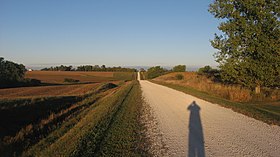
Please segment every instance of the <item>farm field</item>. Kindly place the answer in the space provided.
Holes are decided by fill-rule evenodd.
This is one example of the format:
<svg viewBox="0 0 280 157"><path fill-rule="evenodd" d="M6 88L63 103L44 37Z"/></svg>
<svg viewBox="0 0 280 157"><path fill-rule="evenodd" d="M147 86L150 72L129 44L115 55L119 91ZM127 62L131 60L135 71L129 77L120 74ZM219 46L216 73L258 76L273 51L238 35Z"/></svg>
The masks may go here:
<svg viewBox="0 0 280 157"><path fill-rule="evenodd" d="M142 130L143 126L140 126L139 117L141 106L141 90L138 82L132 81L136 77L135 73L109 72L50 72L34 71L27 74L26 78L42 79L45 84L41 86L0 89L0 129L0 156L79 156L82 154L92 155L92 153L115 155L120 151L126 154L138 155L148 153L139 147L143 141L137 139L144 139L137 132ZM62 82L66 78L78 79L82 82L70 84ZM122 136L115 136L123 142L115 144L110 140L116 135ZM126 129L126 134L121 134L123 129Z"/></svg>
<svg viewBox="0 0 280 157"><path fill-rule="evenodd" d="M89 84L84 84L64 85L58 85L48 86L28 87L11 88L5 89L0 89L0 97L1 99L18 98L42 97L59 96L75 96L87 94L90 91L95 88L100 84L98 83L93 83Z"/></svg>
<svg viewBox="0 0 280 157"><path fill-rule="evenodd" d="M64 80L65 78L77 80L82 83L95 83L111 81L126 80L131 80L136 79L136 74L132 72L87 72L69 71L29 71L31 72L26 72L26 73L25 77L28 78L33 79L37 79L42 81L42 83L53 84L65 84Z"/></svg>

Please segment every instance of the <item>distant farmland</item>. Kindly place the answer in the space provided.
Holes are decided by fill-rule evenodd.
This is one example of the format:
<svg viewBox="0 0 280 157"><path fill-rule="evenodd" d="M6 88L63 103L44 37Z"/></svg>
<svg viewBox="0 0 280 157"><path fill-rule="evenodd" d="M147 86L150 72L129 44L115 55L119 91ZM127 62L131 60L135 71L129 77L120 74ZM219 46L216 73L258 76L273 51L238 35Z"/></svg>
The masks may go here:
<svg viewBox="0 0 280 157"><path fill-rule="evenodd" d="M133 72L88 72L68 71L30 71L32 72L27 72L25 76L27 78L41 80L43 84L44 83L60 84L64 83L64 79L67 78L78 80L82 83L94 83L111 81L126 80L132 80L136 78L136 74Z"/></svg>
<svg viewBox="0 0 280 157"><path fill-rule="evenodd" d="M98 84L99 83L94 83L90 84L86 84L68 85L60 85L50 86L30 87L8 88L9 89L0 89L0 95L1 99L4 98L6 99L11 98L16 98L35 97L55 96L70 96L83 95L89 92L90 90L95 88Z"/></svg>

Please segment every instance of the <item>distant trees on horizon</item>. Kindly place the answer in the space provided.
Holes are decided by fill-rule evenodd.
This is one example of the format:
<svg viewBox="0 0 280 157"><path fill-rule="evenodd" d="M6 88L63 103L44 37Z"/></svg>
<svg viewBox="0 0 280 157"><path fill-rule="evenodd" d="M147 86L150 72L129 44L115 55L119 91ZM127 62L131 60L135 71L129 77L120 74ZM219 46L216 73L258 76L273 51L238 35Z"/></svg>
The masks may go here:
<svg viewBox="0 0 280 157"><path fill-rule="evenodd" d="M62 65L53 67L48 68L44 68L40 70L43 71L92 71L109 72L135 72L138 70L131 68L124 68L119 66L117 67L107 67L104 65L98 66L100 65L83 65L76 67L78 68L73 68L73 66L67 66Z"/></svg>

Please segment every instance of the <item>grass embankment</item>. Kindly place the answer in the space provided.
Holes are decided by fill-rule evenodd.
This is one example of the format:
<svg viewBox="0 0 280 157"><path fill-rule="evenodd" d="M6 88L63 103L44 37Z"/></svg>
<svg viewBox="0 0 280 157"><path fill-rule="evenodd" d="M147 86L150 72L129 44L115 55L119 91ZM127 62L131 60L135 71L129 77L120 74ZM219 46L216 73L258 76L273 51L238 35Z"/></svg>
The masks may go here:
<svg viewBox="0 0 280 157"><path fill-rule="evenodd" d="M148 153L143 149L142 144L145 142L141 136L140 131L143 129L139 121L140 112L142 103L140 86L138 82L134 82L133 86L128 94L116 112L114 118L110 122L107 130L105 130L103 140L99 141L97 145L91 143L91 138L87 138L85 143L84 141L80 146L81 150L74 155L78 156L89 156L93 155L93 153L97 156L142 156ZM96 134L91 132L89 136Z"/></svg>
<svg viewBox="0 0 280 157"><path fill-rule="evenodd" d="M134 102L134 100L139 99L139 86L134 80L133 83L128 83L124 84L112 93L108 93L101 99L80 114L74 117L53 132L47 137L29 150L23 155L28 156L95 156L98 152L101 156L102 152L110 153L111 156L118 155L119 151L129 155L140 154L137 146L139 137L137 133L140 124L137 122L138 110L140 106L138 101ZM112 137L113 137L122 141L113 141Z"/></svg>
<svg viewBox="0 0 280 157"><path fill-rule="evenodd" d="M0 156L20 156L23 151L25 151L33 145L46 137L49 133L53 132L57 129L63 127L70 128L75 124L73 123L69 124L71 120L75 119L77 115L86 109L101 97L106 96L106 90L113 88L105 84L101 84L100 86L94 89L89 93L85 95L77 97L54 97L32 98L7 100L3 99L0 104L1 117L1 131L3 127L2 135L0 143ZM50 141L54 139L53 136L50 140Z"/></svg>
<svg viewBox="0 0 280 157"><path fill-rule="evenodd" d="M226 99L222 98L209 94L209 93L197 90L191 87L183 86L181 86L177 84L168 83L160 81L156 81L152 80L151 82L166 86L182 92L186 93L213 103L215 103L225 107L233 109L235 111L254 118L265 122L269 124L271 124L280 125L280 107L279 103L272 102L264 103L266 102L258 103L254 102L250 103L251 102L245 102L243 103L230 101Z"/></svg>

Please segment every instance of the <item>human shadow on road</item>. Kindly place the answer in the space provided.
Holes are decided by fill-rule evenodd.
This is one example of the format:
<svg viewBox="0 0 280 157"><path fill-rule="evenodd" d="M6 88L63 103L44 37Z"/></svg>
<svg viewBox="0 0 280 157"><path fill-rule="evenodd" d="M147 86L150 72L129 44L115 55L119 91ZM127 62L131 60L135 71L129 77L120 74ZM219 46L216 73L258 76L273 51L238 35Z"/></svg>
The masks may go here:
<svg viewBox="0 0 280 157"><path fill-rule="evenodd" d="M199 104L198 106L194 100L188 107L187 109L190 111L189 126L189 134L188 153L188 157L205 157L204 141L203 130L200 117L200 109Z"/></svg>

